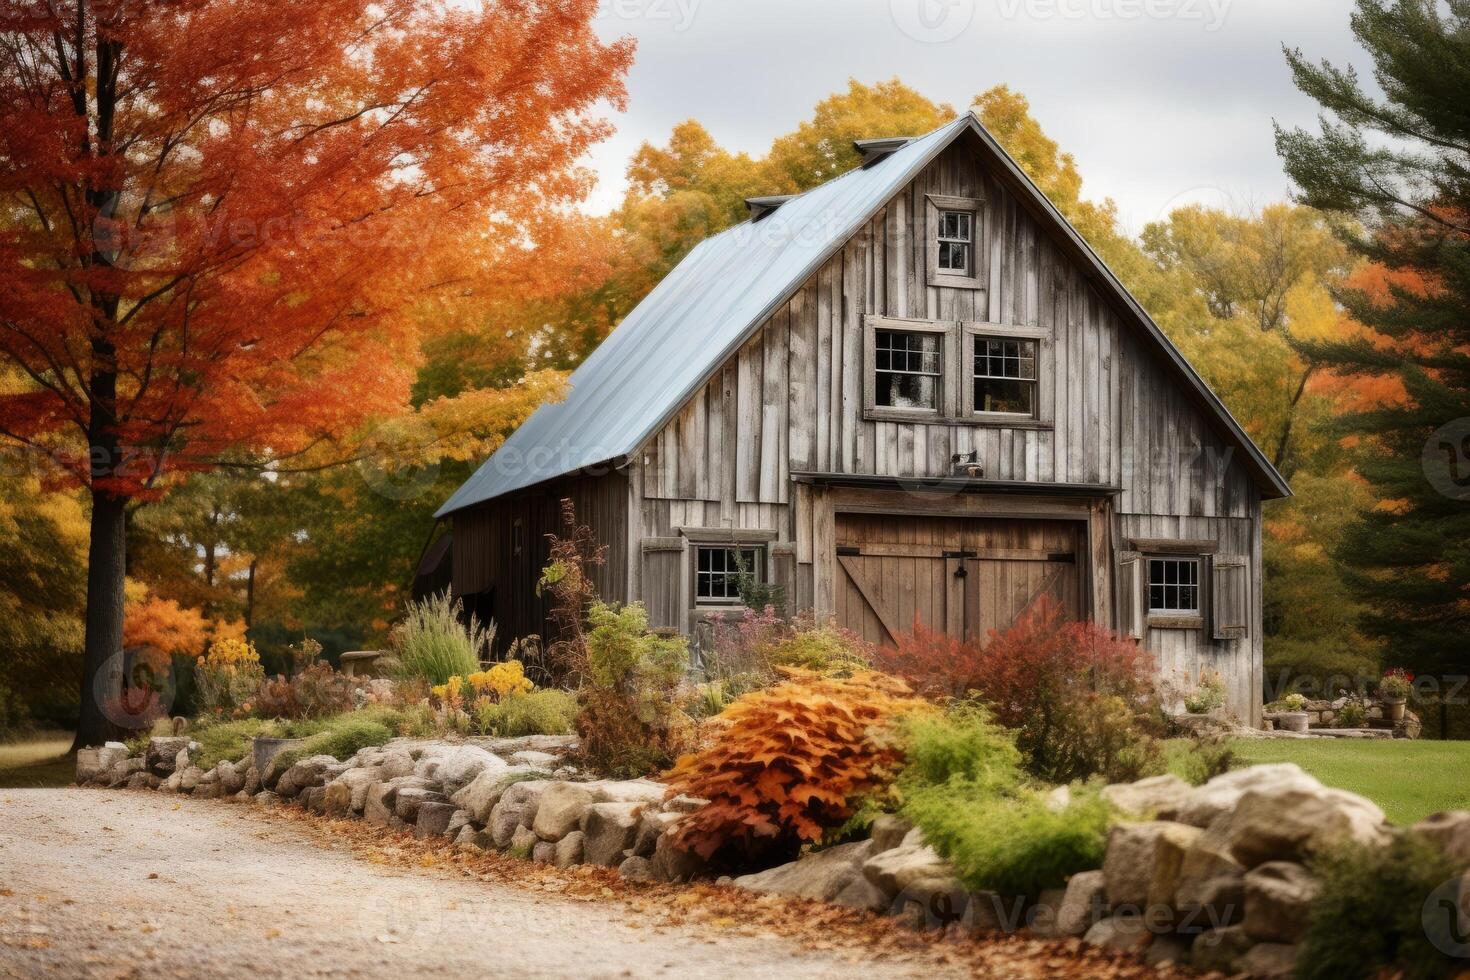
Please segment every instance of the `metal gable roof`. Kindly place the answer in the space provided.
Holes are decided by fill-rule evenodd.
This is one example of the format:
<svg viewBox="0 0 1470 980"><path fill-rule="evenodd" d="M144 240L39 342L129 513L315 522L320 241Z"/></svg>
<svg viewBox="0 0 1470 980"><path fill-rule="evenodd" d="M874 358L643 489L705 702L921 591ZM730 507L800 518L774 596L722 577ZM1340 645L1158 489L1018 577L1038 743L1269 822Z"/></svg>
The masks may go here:
<svg viewBox="0 0 1470 980"><path fill-rule="evenodd" d="M541 406L436 512L436 518L517 490L633 454L781 304L895 194L963 131L975 131L1034 203L1056 222L1104 282L1113 289L1231 434L1240 441L1260 479L1284 496L1290 489L1224 407L1122 285L970 113L880 158L793 198L766 215L725 230L697 245L609 335L571 375L566 399Z"/></svg>

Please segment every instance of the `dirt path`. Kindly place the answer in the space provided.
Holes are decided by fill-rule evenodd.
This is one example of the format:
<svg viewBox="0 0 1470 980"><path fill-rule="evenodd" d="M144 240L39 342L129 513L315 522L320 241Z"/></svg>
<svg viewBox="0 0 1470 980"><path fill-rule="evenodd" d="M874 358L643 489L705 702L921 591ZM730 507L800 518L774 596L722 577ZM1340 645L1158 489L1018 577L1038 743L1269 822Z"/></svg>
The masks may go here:
<svg viewBox="0 0 1470 980"><path fill-rule="evenodd" d="M647 930L619 904L578 902L520 888L370 864L343 847L325 847L290 825L263 817L251 807L189 800L159 794L71 790L0 790L0 977L358 977L644 977L828 977L943 976L933 966L856 960L845 952L813 953L785 940L704 933L691 928Z"/></svg>

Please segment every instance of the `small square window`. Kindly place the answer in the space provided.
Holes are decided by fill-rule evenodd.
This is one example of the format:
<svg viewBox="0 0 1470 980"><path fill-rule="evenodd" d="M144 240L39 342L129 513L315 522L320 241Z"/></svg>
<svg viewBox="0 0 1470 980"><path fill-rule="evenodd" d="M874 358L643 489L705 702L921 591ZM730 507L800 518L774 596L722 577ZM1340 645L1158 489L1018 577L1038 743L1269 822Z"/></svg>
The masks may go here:
<svg viewBox="0 0 1470 980"><path fill-rule="evenodd" d="M740 580L742 573L747 574L757 583L764 582L764 563L762 559L763 548L748 546L711 546L701 545L696 547L695 596L698 603L732 604L740 602Z"/></svg>
<svg viewBox="0 0 1470 980"><path fill-rule="evenodd" d="M936 333L878 330L874 333L875 405L881 407L934 411L938 409L941 371L941 337Z"/></svg>
<svg viewBox="0 0 1470 980"><path fill-rule="evenodd" d="M1151 614L1171 616L1198 616L1200 612L1200 560L1196 558L1150 558L1148 563L1149 581L1149 610Z"/></svg>
<svg viewBox="0 0 1470 980"><path fill-rule="evenodd" d="M967 276L972 275L974 213L970 211L939 210L937 234L937 268L939 272Z"/></svg>
<svg viewBox="0 0 1470 980"><path fill-rule="evenodd" d="M1037 379L1037 346L1036 341L975 337L973 352L973 408L975 412L1033 415L1035 411Z"/></svg>

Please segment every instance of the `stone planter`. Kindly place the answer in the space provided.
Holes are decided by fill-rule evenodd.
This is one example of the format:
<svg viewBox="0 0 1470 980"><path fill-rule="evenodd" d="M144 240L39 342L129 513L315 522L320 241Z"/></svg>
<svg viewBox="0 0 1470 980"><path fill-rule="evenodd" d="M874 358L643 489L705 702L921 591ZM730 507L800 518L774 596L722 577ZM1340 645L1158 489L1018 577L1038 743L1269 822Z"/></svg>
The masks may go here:
<svg viewBox="0 0 1470 980"><path fill-rule="evenodd" d="M252 756L255 769L263 777L268 772L271 761L281 753L304 742L305 739L264 738L258 737L252 740Z"/></svg>
<svg viewBox="0 0 1470 980"><path fill-rule="evenodd" d="M1391 721L1397 722L1404 720L1406 709L1406 698L1382 698L1384 709L1384 715Z"/></svg>
<svg viewBox="0 0 1470 980"><path fill-rule="evenodd" d="M1277 730L1299 733L1306 733L1309 728L1309 715L1307 711L1293 712L1272 712L1269 716L1274 722Z"/></svg>
<svg viewBox="0 0 1470 980"><path fill-rule="evenodd" d="M341 653L339 663L341 672L345 677L366 678L371 678L379 676L377 669L377 661L381 658L388 656L387 651L379 650L370 651L353 651Z"/></svg>

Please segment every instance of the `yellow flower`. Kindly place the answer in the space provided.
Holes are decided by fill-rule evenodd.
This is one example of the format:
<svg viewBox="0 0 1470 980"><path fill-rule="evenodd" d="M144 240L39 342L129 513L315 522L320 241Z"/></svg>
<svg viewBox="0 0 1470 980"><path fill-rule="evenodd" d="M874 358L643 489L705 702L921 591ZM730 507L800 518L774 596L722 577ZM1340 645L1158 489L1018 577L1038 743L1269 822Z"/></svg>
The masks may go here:
<svg viewBox="0 0 1470 980"><path fill-rule="evenodd" d="M528 693L535 688L533 683L525 677L522 663L517 660L510 660L493 665L489 670L478 672L469 676L468 681L472 688L479 694L492 696L497 700L501 700L510 695Z"/></svg>
<svg viewBox="0 0 1470 980"><path fill-rule="evenodd" d="M219 640L212 644L205 659L209 666L232 670L259 665L259 656L253 645L249 642L238 638L227 638Z"/></svg>

